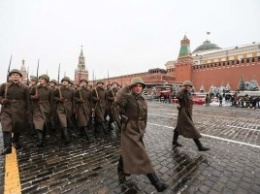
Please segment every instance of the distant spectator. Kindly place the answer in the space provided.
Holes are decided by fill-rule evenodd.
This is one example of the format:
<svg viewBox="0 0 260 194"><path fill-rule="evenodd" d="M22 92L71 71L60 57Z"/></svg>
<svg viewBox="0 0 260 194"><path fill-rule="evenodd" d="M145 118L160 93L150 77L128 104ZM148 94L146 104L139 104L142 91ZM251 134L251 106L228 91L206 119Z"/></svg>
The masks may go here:
<svg viewBox="0 0 260 194"><path fill-rule="evenodd" d="M222 104L223 98L221 94L219 96L219 107L222 107Z"/></svg>
<svg viewBox="0 0 260 194"><path fill-rule="evenodd" d="M210 106L209 105L211 101L209 94L207 94L206 97L205 102L206 100L206 106Z"/></svg>

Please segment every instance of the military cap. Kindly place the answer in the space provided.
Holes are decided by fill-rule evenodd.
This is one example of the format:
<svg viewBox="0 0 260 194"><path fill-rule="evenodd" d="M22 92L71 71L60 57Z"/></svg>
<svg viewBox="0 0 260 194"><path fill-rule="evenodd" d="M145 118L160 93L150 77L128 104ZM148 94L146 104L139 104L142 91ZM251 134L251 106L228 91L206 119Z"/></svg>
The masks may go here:
<svg viewBox="0 0 260 194"><path fill-rule="evenodd" d="M57 85L57 81L54 79L52 79L52 81L51 79L49 83L55 83L53 84Z"/></svg>
<svg viewBox="0 0 260 194"><path fill-rule="evenodd" d="M141 80L143 79L139 77L136 77L132 78L131 82L130 87L132 87L136 84L140 84L144 87L143 88L146 86L143 80Z"/></svg>
<svg viewBox="0 0 260 194"><path fill-rule="evenodd" d="M39 79L35 76L30 76L30 80L33 81L37 82L38 80Z"/></svg>
<svg viewBox="0 0 260 194"><path fill-rule="evenodd" d="M80 82L84 82L83 81L87 83L88 83L88 80L86 78L82 78L81 80L80 78Z"/></svg>
<svg viewBox="0 0 260 194"><path fill-rule="evenodd" d="M191 86L192 87L193 86L191 81L190 80L186 80L183 82L183 86Z"/></svg>
<svg viewBox="0 0 260 194"><path fill-rule="evenodd" d="M46 74L42 74L42 75L38 77L41 78L42 78L46 80L46 82L49 82L50 79L48 75Z"/></svg>
<svg viewBox="0 0 260 194"><path fill-rule="evenodd" d="M65 81L69 81L67 82L72 83L69 77L66 76L62 78L61 82Z"/></svg>
<svg viewBox="0 0 260 194"><path fill-rule="evenodd" d="M9 72L9 76L10 76L14 73L18 73L22 78L22 73L17 69L13 69Z"/></svg>

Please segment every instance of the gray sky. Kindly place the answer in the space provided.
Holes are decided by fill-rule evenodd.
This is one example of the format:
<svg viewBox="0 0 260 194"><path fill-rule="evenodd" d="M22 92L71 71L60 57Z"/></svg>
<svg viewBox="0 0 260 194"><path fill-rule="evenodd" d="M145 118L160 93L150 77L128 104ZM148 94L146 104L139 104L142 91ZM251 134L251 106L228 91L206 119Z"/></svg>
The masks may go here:
<svg viewBox="0 0 260 194"><path fill-rule="evenodd" d="M36 74L37 61L40 57L40 68L39 75L48 72L51 78L57 79L58 64L61 63L61 78L66 70L67 76L74 80L74 71L77 66L81 45L83 45L84 54L89 75L91 80L93 69L97 78L106 78L109 70L109 77L147 71L151 68L165 68L164 63L177 58L180 46L180 41L186 33L191 42L192 51L206 39L206 32L211 32L210 40L223 48L260 41L260 0L254 0L137 0L0 0L0 62L1 66L0 77L0 83L5 82L10 55L13 54L12 68L20 68L22 59L25 59L26 64L30 69L29 74Z"/></svg>

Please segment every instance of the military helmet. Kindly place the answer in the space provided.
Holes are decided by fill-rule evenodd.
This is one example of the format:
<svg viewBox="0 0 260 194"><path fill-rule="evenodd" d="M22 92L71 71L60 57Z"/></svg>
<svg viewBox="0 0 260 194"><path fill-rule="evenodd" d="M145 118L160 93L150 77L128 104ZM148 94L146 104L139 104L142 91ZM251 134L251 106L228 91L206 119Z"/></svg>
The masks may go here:
<svg viewBox="0 0 260 194"><path fill-rule="evenodd" d="M88 80L86 78L82 78L81 80L80 78L80 82L84 82L88 83Z"/></svg>
<svg viewBox="0 0 260 194"><path fill-rule="evenodd" d="M17 69L13 69L9 72L9 76L10 76L14 73L18 73L22 78L22 73Z"/></svg>
<svg viewBox="0 0 260 194"><path fill-rule="evenodd" d="M112 84L111 82L111 86L117 86L115 87L120 86L117 82L113 82Z"/></svg>
<svg viewBox="0 0 260 194"><path fill-rule="evenodd" d="M140 84L144 87L143 88L146 86L142 78L138 77L134 77L133 79L132 77L131 84L132 86L136 84Z"/></svg>
<svg viewBox="0 0 260 194"><path fill-rule="evenodd" d="M98 80L96 83L97 86L100 82L103 86L104 84L103 80Z"/></svg>
<svg viewBox="0 0 260 194"><path fill-rule="evenodd" d="M49 83L55 83L53 84L58 85L56 80L54 79L52 79L52 81L51 79Z"/></svg>
<svg viewBox="0 0 260 194"><path fill-rule="evenodd" d="M61 82L65 81L69 81L67 82L72 83L69 77L66 76L62 78Z"/></svg>
<svg viewBox="0 0 260 194"><path fill-rule="evenodd" d="M39 79L35 76L30 76L30 80L33 81L37 82L38 80Z"/></svg>
<svg viewBox="0 0 260 194"><path fill-rule="evenodd" d="M191 86L192 87L193 86L191 81L190 80L186 80L183 82L183 86Z"/></svg>
<svg viewBox="0 0 260 194"><path fill-rule="evenodd" d="M38 77L41 78L42 78L46 80L46 82L49 82L50 79L48 75L46 74L42 74L42 75Z"/></svg>

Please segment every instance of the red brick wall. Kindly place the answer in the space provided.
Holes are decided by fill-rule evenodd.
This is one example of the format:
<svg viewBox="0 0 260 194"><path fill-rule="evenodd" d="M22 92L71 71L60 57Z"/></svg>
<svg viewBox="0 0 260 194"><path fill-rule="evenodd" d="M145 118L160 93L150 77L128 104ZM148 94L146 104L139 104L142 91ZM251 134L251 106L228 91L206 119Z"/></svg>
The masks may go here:
<svg viewBox="0 0 260 194"><path fill-rule="evenodd" d="M256 79L259 85L260 83L260 60L258 60L258 62L241 63L232 65L227 65L227 62L224 62L225 66L224 67L222 63L221 66L220 66L213 64L213 67L197 69L193 69L192 77L192 81L197 92L200 88L202 84L207 92L212 84L217 87L219 87L223 83L225 87L228 82L230 86L233 91L238 89L239 82L242 76L245 81L251 81L252 79Z"/></svg>

